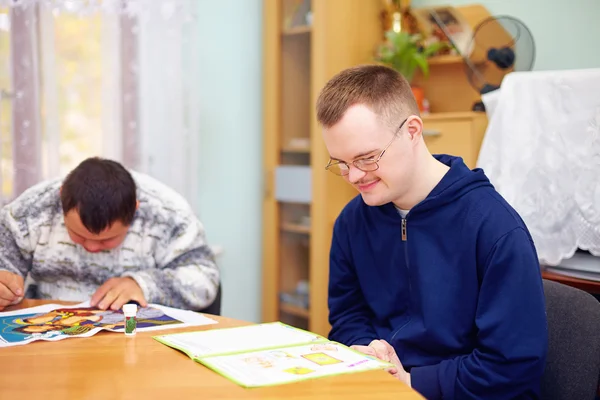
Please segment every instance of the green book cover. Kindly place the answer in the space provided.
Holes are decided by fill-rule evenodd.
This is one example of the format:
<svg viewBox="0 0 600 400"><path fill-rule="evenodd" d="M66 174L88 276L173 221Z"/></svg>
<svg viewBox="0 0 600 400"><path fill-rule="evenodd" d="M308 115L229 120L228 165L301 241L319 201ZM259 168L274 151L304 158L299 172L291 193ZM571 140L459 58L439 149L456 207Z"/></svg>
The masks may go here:
<svg viewBox="0 0 600 400"><path fill-rule="evenodd" d="M278 322L237 327L153 336L157 341L185 353L193 360L200 363L244 387L257 387L277 385L322 377L393 367L394 365L356 351L342 344L331 341L319 335Z"/></svg>

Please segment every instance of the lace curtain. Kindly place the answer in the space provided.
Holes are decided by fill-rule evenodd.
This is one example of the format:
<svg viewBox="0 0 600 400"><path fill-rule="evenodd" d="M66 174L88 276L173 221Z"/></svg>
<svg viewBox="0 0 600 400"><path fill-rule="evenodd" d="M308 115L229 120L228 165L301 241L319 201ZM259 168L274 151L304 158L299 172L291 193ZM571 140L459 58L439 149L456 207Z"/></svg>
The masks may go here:
<svg viewBox="0 0 600 400"><path fill-rule="evenodd" d="M133 169L150 174L183 194L193 206L197 205L197 161L198 144L197 86L193 78L198 69L197 44L198 34L194 13L199 4L192 0L0 0L0 182L2 202L7 203L28 187L44 179L62 176L88 156L100 156L114 159Z"/></svg>
<svg viewBox="0 0 600 400"><path fill-rule="evenodd" d="M600 69L583 69L579 70L524 72L511 73L505 77L500 90L483 96L489 118L489 122L479 155L478 166L483 168L495 187L520 214L531 232L541 263L548 266L560 265L563 260L571 258L578 249L589 251L593 256L600 256L600 99L597 94L600 90Z"/></svg>

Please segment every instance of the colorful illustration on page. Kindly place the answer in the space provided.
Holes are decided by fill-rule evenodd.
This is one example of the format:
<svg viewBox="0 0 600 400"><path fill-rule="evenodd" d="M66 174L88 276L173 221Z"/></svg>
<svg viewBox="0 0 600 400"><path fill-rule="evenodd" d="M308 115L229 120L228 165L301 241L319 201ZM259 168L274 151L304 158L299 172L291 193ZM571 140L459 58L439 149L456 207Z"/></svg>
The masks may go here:
<svg viewBox="0 0 600 400"><path fill-rule="evenodd" d="M60 336L76 336L85 334L94 329L124 329L124 317L122 311L102 310L94 308L59 308L47 312L0 317L0 340L9 343L16 343L33 339L48 339ZM182 322L167 315L161 310L150 307L138 309L138 328L150 327L162 325L178 324Z"/></svg>
<svg viewBox="0 0 600 400"><path fill-rule="evenodd" d="M247 365L252 366L263 368L271 368L275 366L276 361L267 356L255 355L247 357L246 357L241 360L247 364Z"/></svg>
<svg viewBox="0 0 600 400"><path fill-rule="evenodd" d="M325 353L310 353L312 354L308 354L302 355L302 357L308 360L321 366L330 365L341 363L342 363L342 361L331 356Z"/></svg>
<svg viewBox="0 0 600 400"><path fill-rule="evenodd" d="M296 358L292 355L284 351L280 350L273 350L268 353L269 356L276 359L285 360L293 359Z"/></svg>
<svg viewBox="0 0 600 400"><path fill-rule="evenodd" d="M338 351L338 348L336 344L332 343L319 343L321 344L316 344L312 345L311 350L312 351Z"/></svg>
<svg viewBox="0 0 600 400"><path fill-rule="evenodd" d="M296 375L304 375L309 374L315 372L315 371L305 367L293 367L283 370L283 372L284 372Z"/></svg>

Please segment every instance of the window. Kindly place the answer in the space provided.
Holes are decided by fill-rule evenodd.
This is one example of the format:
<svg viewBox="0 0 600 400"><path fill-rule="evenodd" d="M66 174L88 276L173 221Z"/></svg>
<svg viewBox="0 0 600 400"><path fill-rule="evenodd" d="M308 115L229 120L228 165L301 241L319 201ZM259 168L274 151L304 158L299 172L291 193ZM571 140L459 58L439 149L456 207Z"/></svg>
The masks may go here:
<svg viewBox="0 0 600 400"><path fill-rule="evenodd" d="M10 21L8 9L4 8L0 8L0 158L0 200L10 196L13 190L11 177L13 173L12 162L12 137L11 130L12 112L10 72Z"/></svg>
<svg viewBox="0 0 600 400"><path fill-rule="evenodd" d="M122 74L121 68L122 42L128 45L126 60L131 61L136 41L128 39L119 33L123 18L131 21L129 17L103 13L87 15L53 12L51 8L37 6L24 9L0 9L0 152L1 156L0 175L1 198L5 204L30 186L43 179L63 176L84 159L91 156L105 156L122 161L121 135L123 111L121 84L125 74L129 73L128 88L135 87L132 67ZM137 95L127 96L129 118L137 105ZM136 129L129 126L128 134L135 137ZM135 146L129 146L129 152L134 152Z"/></svg>
<svg viewBox="0 0 600 400"><path fill-rule="evenodd" d="M0 101L0 173L1 201L5 203L41 180L63 176L86 157L97 155L120 161L126 166L148 174L168 184L194 204L198 189L197 174L197 156L199 128L197 81L199 53L197 24L194 13L198 6L196 0L160 0L145 2L142 9L138 1L78 2L67 0L42 1L30 0L9 4L10 9L0 9L0 89L5 96Z"/></svg>

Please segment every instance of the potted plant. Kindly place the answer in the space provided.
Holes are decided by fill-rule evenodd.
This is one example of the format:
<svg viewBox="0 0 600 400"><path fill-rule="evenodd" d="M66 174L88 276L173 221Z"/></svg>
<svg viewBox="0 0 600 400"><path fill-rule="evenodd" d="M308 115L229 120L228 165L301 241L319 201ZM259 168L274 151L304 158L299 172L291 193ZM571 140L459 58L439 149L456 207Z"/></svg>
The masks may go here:
<svg viewBox="0 0 600 400"><path fill-rule="evenodd" d="M385 33L386 42L379 46L377 53L376 60L388 65L402 74L410 84L420 109L422 110L424 97L423 89L411 84L417 69L420 69L425 79L429 74L429 67L428 58L434 55L448 46L445 42L424 43L421 34L411 34L403 31L399 32L390 30Z"/></svg>

